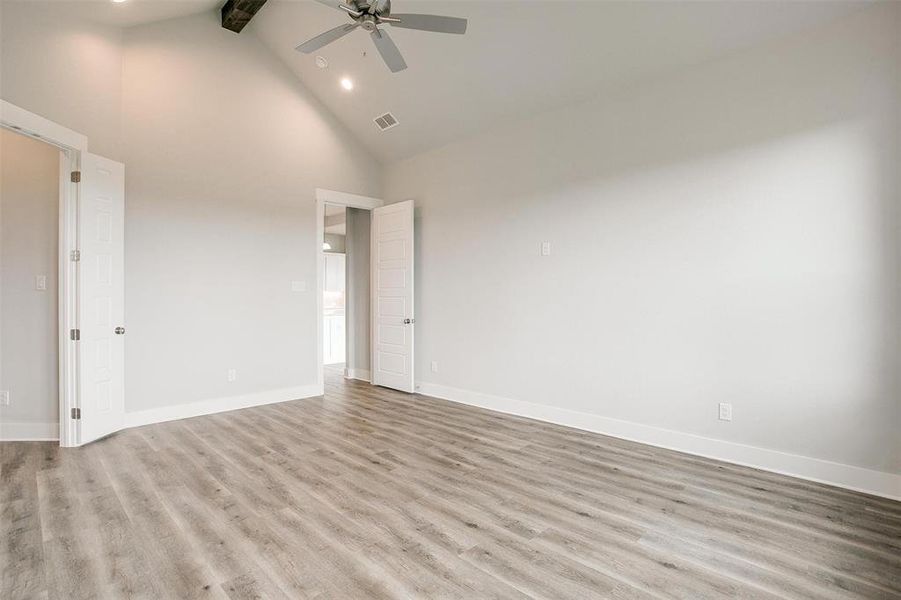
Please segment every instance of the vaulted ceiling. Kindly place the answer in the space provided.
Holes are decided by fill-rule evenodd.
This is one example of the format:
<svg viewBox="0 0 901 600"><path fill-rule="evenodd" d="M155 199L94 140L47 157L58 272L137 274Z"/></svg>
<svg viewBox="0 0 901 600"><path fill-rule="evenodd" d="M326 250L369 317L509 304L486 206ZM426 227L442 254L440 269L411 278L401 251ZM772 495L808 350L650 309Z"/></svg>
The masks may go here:
<svg viewBox="0 0 901 600"><path fill-rule="evenodd" d="M394 75L385 67L366 33L359 29L310 56L294 51L296 45L330 28L350 22L345 14L313 0L269 0L241 35L257 35L348 128L385 164L406 158L503 123L590 98L595 95L808 28L862 7L858 2L711 2L564 0L393 0L392 11L443 14L469 18L468 32L463 36L388 28L410 68ZM219 9L225 0L132 0L122 3L75 0L57 3L58 11L77 11L95 20L124 27ZM390 110L401 124L382 133L372 119ZM338 84L343 76L351 78L356 86L349 93ZM316 67L317 54L327 58L328 69Z"/></svg>
<svg viewBox="0 0 901 600"><path fill-rule="evenodd" d="M113 2L109 0L23 0L36 4L44 4L60 18L73 18L86 19L101 24L119 27L128 27L197 14L218 9L224 4L225 0L129 0L122 2ZM1 3L10 0L0 0Z"/></svg>
<svg viewBox="0 0 901 600"><path fill-rule="evenodd" d="M541 1L454 1L393 0L392 12L424 12L469 18L468 32L462 36L389 28L390 34L410 67L394 75L385 67L365 32L358 30L317 52L328 60L328 69L317 69L314 56L297 53L294 46L332 27L349 22L348 16L314 1L269 0L248 28L262 39L345 124L384 162L390 162L432 149L503 122L583 100L606 89L627 85L665 71L700 62L810 26L853 9L850 4L775 2L629 2L549 0ZM372 120L388 110L399 120L399 126L381 133ZM355 81L354 91L346 92L338 83L344 75Z"/></svg>

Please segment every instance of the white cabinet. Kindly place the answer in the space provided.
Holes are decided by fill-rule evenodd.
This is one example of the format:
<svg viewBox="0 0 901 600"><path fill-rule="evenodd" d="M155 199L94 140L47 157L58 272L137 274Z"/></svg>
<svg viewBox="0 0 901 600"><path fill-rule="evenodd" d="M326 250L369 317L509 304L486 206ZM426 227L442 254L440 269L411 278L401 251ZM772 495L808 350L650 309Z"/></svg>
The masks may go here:
<svg viewBox="0 0 901 600"><path fill-rule="evenodd" d="M323 360L324 364L344 363L346 339L345 328L345 254L324 253L323 344Z"/></svg>
<svg viewBox="0 0 901 600"><path fill-rule="evenodd" d="M323 360L324 364L336 364L345 362L345 318L343 314L338 315L328 315L324 316L324 326L323 330L324 350Z"/></svg>
<svg viewBox="0 0 901 600"><path fill-rule="evenodd" d="M325 273L324 290L328 293L339 293L343 295L345 291L345 255L334 253L324 253L325 263Z"/></svg>

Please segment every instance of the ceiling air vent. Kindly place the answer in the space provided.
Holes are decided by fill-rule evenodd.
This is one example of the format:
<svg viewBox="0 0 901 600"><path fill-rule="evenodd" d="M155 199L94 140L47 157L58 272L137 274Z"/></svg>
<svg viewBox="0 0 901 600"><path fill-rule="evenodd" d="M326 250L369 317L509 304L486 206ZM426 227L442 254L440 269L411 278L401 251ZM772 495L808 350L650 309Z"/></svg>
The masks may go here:
<svg viewBox="0 0 901 600"><path fill-rule="evenodd" d="M385 131L399 124L397 120L390 112L382 115L374 119L375 124L376 123L380 130Z"/></svg>

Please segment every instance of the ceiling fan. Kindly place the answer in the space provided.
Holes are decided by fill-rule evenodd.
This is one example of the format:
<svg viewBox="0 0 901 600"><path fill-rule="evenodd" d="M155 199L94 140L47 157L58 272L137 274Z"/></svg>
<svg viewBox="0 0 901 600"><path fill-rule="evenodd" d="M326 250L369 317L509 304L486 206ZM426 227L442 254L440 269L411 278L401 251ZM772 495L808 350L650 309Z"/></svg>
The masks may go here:
<svg viewBox="0 0 901 600"><path fill-rule="evenodd" d="M395 73L408 68L403 57L394 43L388 35L387 31L379 28L380 24L404 28L444 33L465 34L468 19L424 14L391 14L391 0L348 0L344 3L337 0L317 0L321 3L345 12L354 22L339 26L323 33L296 47L298 51L309 54L346 35L357 28L362 28L369 33L379 53L391 72Z"/></svg>

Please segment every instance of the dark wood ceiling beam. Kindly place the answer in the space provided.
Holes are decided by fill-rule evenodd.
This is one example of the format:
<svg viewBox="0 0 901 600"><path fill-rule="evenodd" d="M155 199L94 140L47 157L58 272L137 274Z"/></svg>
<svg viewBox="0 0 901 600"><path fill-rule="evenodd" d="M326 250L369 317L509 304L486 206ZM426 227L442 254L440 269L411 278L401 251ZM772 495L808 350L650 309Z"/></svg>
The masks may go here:
<svg viewBox="0 0 901 600"><path fill-rule="evenodd" d="M265 4L266 0L228 0L221 10L222 27L237 33L240 33L247 24L260 9Z"/></svg>

